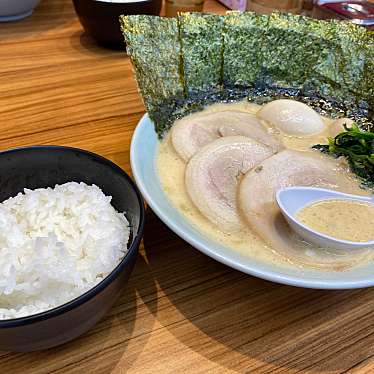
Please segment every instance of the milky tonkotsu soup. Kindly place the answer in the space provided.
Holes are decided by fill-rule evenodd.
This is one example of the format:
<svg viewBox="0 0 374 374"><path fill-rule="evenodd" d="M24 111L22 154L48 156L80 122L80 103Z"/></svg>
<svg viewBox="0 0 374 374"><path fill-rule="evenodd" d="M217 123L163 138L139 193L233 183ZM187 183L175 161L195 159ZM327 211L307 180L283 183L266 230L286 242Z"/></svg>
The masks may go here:
<svg viewBox="0 0 374 374"><path fill-rule="evenodd" d="M279 101L261 106L246 102L213 105L176 121L159 145L157 160L158 172L161 184L167 196L184 217L201 232L224 246L260 261L301 268L316 268L329 271L343 270L370 260L372 251L368 248L352 251L317 247L302 240L291 230L281 214L275 200L275 192L280 188L296 185L328 188L355 194L368 195L350 173L344 160L330 157L311 149L314 144L325 143L334 120L319 115L303 103L295 105L291 100ZM309 124L306 129L301 128L304 122ZM291 102L291 107L286 106Z"/></svg>
<svg viewBox="0 0 374 374"><path fill-rule="evenodd" d="M297 217L300 222L314 230L323 234L339 239L358 242L365 242L374 240L374 205L372 204L363 202L333 199L314 203L306 206L297 213Z"/></svg>

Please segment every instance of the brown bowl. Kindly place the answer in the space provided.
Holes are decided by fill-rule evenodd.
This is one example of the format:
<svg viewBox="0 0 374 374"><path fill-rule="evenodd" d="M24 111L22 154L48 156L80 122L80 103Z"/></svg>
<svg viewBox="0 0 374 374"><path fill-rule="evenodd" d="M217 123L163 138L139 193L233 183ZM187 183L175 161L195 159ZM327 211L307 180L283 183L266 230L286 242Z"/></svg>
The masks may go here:
<svg viewBox="0 0 374 374"><path fill-rule="evenodd" d="M136 1L121 3L110 2L98 0L73 0L75 10L86 33L93 37L98 43L109 48L120 49L124 49L124 43L122 34L120 29L119 18L120 15L145 14L150 15L159 15L162 4L162 0L150 0Z"/></svg>

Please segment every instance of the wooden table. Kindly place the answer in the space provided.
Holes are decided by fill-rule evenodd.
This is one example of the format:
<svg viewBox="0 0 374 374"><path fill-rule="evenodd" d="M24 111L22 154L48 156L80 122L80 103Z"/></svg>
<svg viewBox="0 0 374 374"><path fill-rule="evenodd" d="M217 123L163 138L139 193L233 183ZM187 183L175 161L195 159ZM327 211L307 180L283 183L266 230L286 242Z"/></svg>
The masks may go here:
<svg viewBox="0 0 374 374"><path fill-rule="evenodd" d="M302 289L270 283L233 270L203 255L168 230L149 209L144 240L139 258L126 291L106 318L82 337L70 343L48 351L25 354L0 352L0 374L29 373L226 373L235 372L258 373L319 373L374 373L374 289L330 292ZM108 157L130 173L129 150L131 135L144 110L139 97L129 61L125 54L100 48L83 32L69 0L44 0L31 18L21 22L0 25L0 149L33 144L57 144L81 147ZM222 12L223 7L208 1L206 9Z"/></svg>

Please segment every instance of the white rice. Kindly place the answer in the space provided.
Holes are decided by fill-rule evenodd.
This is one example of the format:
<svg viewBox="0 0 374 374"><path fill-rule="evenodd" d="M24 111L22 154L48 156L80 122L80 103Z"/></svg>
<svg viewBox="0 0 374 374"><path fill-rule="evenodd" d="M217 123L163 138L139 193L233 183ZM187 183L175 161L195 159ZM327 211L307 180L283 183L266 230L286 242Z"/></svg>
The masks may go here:
<svg viewBox="0 0 374 374"><path fill-rule="evenodd" d="M24 189L24 193L0 203L0 319L10 319L35 314L55 307L65 303L84 293L98 283L112 271L123 257L126 251L129 237L129 225L123 213L117 213L110 203L112 197L108 197L95 185L89 186L84 183L71 182L51 188L31 190Z"/></svg>

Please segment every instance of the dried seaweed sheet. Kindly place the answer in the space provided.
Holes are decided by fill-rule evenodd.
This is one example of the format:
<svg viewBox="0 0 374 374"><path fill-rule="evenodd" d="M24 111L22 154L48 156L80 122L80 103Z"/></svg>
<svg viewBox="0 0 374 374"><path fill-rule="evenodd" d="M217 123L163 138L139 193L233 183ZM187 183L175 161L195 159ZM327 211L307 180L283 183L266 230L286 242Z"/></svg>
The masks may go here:
<svg viewBox="0 0 374 374"><path fill-rule="evenodd" d="M304 18L287 14L275 13L269 16L261 16L250 13L234 13L227 14L225 21L224 34L224 80L227 84L249 86L256 84L261 80L267 80L273 84L279 86L286 85L292 87L301 87L309 76L319 57L321 46L324 42L322 38L309 32Z"/></svg>
<svg viewBox="0 0 374 374"><path fill-rule="evenodd" d="M367 61L367 54L366 50L369 39L369 33L363 28L347 22L332 21L321 23L323 27L319 27L323 33L323 37L327 44L327 49L325 48L324 53L316 67L314 75L309 78L315 87L319 87L322 93L336 97L346 98L369 99L367 83L365 80L365 65Z"/></svg>
<svg viewBox="0 0 374 374"><path fill-rule="evenodd" d="M269 16L269 21L266 30L264 30L261 42L263 46L261 49L261 63L263 71L270 81L275 83L278 86L295 87L303 87L310 76L313 75L314 69L321 57L324 58L324 52L327 46L326 41L323 37L310 31L310 21L304 17L287 14L276 13Z"/></svg>
<svg viewBox="0 0 374 374"><path fill-rule="evenodd" d="M223 81L225 86L230 87L240 86L244 87L248 87L252 86L259 76L261 71L261 41L262 35L268 24L268 16L258 16L253 13L249 13L230 12L225 18L223 32L224 45L223 58Z"/></svg>
<svg viewBox="0 0 374 374"><path fill-rule="evenodd" d="M364 68L363 69L362 79L356 90L362 92L362 96L366 98L368 105L372 112L374 112L374 32L366 33L366 41L363 42L365 45Z"/></svg>
<svg viewBox="0 0 374 374"><path fill-rule="evenodd" d="M180 73L180 47L178 23L176 19L157 17L152 17L141 15L136 15L129 17L121 16L120 21L127 47L127 53L131 58L134 68L136 77L144 103L148 111L151 115L156 112L159 106L170 97L184 96L184 89L183 77Z"/></svg>
<svg viewBox="0 0 374 374"><path fill-rule="evenodd" d="M202 91L220 88L222 85L222 54L223 42L222 37L223 17L215 15L192 13L184 13L179 16L180 34L184 80L187 92Z"/></svg>
<svg viewBox="0 0 374 374"><path fill-rule="evenodd" d="M373 63L374 57L373 32L347 22L333 21L329 22L288 14L257 15L250 12L230 12L225 16L221 16L192 13L181 14L175 19L146 16L129 16L121 18L122 28L142 95L148 111L156 126L156 130L161 137L175 119L212 102L236 100L245 97L254 100L258 97L264 99L271 94L277 96L285 94L312 103L318 108L320 104L333 112L351 114L356 118L373 117ZM334 103L336 110L330 105L325 103Z"/></svg>

